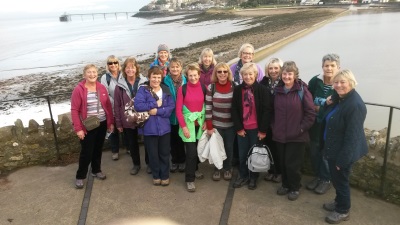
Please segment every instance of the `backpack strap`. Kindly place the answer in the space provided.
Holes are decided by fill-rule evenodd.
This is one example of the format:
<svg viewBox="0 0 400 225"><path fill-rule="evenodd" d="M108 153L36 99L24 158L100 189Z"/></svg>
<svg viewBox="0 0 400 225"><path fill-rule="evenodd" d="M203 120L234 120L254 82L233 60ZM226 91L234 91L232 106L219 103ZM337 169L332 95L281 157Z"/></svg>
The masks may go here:
<svg viewBox="0 0 400 225"><path fill-rule="evenodd" d="M301 84L301 88L298 92L298 94L300 98L301 101L303 101L304 93L304 86L302 82Z"/></svg>
<svg viewBox="0 0 400 225"><path fill-rule="evenodd" d="M187 84L183 84L185 85L182 85L182 92L183 98L185 98L187 90ZM206 91L207 93L207 89L201 82L200 84L203 92L204 98L205 100Z"/></svg>
<svg viewBox="0 0 400 225"><path fill-rule="evenodd" d="M110 84L111 78L111 74L110 76L107 72L106 75L106 79L108 87Z"/></svg>

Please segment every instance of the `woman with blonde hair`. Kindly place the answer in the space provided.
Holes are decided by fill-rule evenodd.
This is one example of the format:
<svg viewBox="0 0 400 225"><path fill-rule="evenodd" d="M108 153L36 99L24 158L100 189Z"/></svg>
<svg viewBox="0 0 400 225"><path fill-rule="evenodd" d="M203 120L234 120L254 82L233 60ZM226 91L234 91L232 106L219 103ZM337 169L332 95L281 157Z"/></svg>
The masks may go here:
<svg viewBox="0 0 400 225"><path fill-rule="evenodd" d="M204 86L208 87L211 83L211 78L213 73L214 67L217 63L215 59L213 51L209 48L206 48L201 52L198 63L200 67L201 72L200 75L200 81Z"/></svg>
<svg viewBox="0 0 400 225"><path fill-rule="evenodd" d="M243 80L240 74L240 71L242 67L245 63L249 63L253 61L254 55L254 46L248 43L244 43L240 48L238 54L239 60L238 62L231 65L230 68L232 72L234 81L236 85L242 84ZM263 79L264 75L264 72L262 68L257 64L255 64L257 68L257 74L256 81L259 82Z"/></svg>

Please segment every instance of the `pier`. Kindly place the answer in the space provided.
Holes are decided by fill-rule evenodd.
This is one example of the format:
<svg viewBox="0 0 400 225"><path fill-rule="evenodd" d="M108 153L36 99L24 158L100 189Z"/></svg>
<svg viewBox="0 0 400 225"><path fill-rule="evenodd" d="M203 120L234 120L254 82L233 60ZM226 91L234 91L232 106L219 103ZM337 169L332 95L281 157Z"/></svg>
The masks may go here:
<svg viewBox="0 0 400 225"><path fill-rule="evenodd" d="M98 19L100 18L104 18L104 20L111 17L107 17L107 15L114 15L116 20L117 18L118 20L118 16L124 15L127 19L131 16L137 13L138 12L109 12L107 13L93 13L75 14L69 14L65 13L59 17L60 22L67 22L72 21L72 17L80 17L82 22L84 19L84 17L91 17L94 21L96 17Z"/></svg>

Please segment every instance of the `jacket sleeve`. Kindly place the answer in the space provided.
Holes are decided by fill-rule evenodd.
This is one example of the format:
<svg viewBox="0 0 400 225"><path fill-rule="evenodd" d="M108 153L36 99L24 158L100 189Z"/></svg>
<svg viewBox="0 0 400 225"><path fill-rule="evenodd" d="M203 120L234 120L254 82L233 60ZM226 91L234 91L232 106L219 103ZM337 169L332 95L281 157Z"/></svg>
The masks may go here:
<svg viewBox="0 0 400 225"><path fill-rule="evenodd" d="M316 114L315 113L313 101L312 96L307 87L307 85L304 85L304 89L303 102L302 101L303 107L303 118L300 125L303 132L308 131L314 123Z"/></svg>
<svg viewBox="0 0 400 225"><path fill-rule="evenodd" d="M265 71L261 68L262 67L257 64L258 71L257 82L261 82L263 79L265 75L264 72Z"/></svg>
<svg viewBox="0 0 400 225"><path fill-rule="evenodd" d="M163 102L161 106L162 107L157 108L157 112L156 115L166 118L169 118L171 114L175 107L175 104L173 99L171 95L169 94L165 94L165 99L164 97Z"/></svg>
<svg viewBox="0 0 400 225"><path fill-rule="evenodd" d="M149 91L143 86L141 86L136 94L134 101L134 107L136 111L141 112L146 112L154 108L157 108L158 106L156 101Z"/></svg>
<svg viewBox="0 0 400 225"><path fill-rule="evenodd" d="M123 127L122 122L121 113L125 110L124 105L122 98L123 93L121 91L121 87L120 89L117 85L114 92L114 106L115 116L114 114L115 119L115 123L117 128L121 128Z"/></svg>
<svg viewBox="0 0 400 225"><path fill-rule="evenodd" d="M114 116L113 111L112 104L110 100L110 96L109 96L107 91L104 85L99 85L100 86L99 88L100 94L105 95L105 99L101 98L100 98L102 102L101 102L106 113L107 125L108 129L113 123L114 125Z"/></svg>
<svg viewBox="0 0 400 225"><path fill-rule="evenodd" d="M79 93L79 91L77 91L77 88L75 88L72 93L71 100L71 116L74 129L75 133L76 132L83 130L83 125L80 116L81 111L80 110L82 102L82 99Z"/></svg>
<svg viewBox="0 0 400 225"><path fill-rule="evenodd" d="M183 102L184 100L182 92L182 86L178 89L177 93L176 106L176 116L178 120L179 124L181 128L186 127L186 125L183 114Z"/></svg>
<svg viewBox="0 0 400 225"><path fill-rule="evenodd" d="M242 88L241 90L241 85L237 86L236 86L233 93L232 108L232 112L231 114L234 125L235 131L236 132L244 129L241 118L242 117L241 112L242 102L241 94Z"/></svg>

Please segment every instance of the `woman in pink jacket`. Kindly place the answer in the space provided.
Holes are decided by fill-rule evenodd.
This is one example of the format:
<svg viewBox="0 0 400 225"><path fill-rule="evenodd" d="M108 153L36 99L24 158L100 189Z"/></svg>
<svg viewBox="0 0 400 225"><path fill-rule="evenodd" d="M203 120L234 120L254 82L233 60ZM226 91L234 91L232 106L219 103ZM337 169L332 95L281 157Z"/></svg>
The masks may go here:
<svg viewBox="0 0 400 225"><path fill-rule="evenodd" d="M84 188L83 180L86 179L89 164L91 164L91 175L99 179L104 180L106 177L101 170L101 165L102 149L105 137L106 131L113 131L114 127L114 122L111 103L106 88L101 83L97 81L98 77L98 72L96 66L92 64L84 66L83 74L84 80L79 83L74 89L71 98L71 114L74 130L80 140L81 148L79 163L79 167L76 176L75 187L79 189ZM100 122L100 126L92 130L88 131L84 126L82 121L90 116L96 116Z"/></svg>

